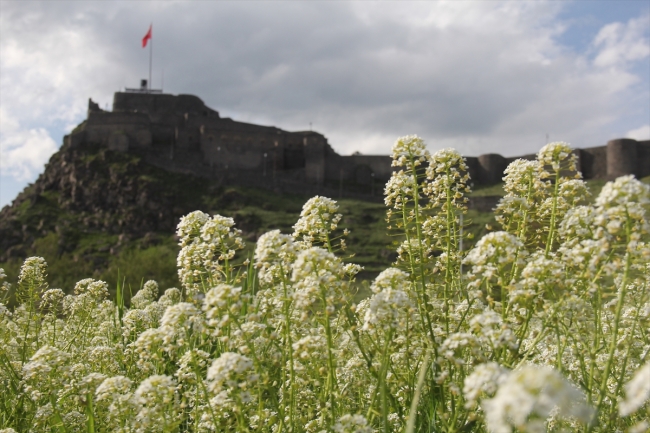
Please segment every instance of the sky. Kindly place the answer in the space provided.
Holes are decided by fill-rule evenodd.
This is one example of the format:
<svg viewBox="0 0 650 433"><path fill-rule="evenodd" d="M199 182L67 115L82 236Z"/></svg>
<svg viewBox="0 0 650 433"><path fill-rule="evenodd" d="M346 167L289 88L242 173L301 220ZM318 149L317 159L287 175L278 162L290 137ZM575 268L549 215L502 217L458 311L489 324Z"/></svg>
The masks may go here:
<svg viewBox="0 0 650 433"><path fill-rule="evenodd" d="M548 141L566 141L576 148L599 146L614 138L650 139L650 0L418 1L56 1L0 0L0 208L10 203L24 187L35 180L67 134L85 118L89 98L110 110L114 92L138 85L149 73L149 50L140 44L151 23L153 27L153 87L174 94L195 94L224 117L294 131L312 129L325 135L338 153L388 154L397 137L416 133L426 141L430 151L452 146L468 157L492 152L511 157L535 152Z"/></svg>

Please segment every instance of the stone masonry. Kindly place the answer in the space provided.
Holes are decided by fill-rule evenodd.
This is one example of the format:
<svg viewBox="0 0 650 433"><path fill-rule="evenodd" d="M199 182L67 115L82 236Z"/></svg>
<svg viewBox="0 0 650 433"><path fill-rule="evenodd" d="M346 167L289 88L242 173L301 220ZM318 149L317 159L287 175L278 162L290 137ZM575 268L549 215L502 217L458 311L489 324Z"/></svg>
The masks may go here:
<svg viewBox="0 0 650 433"><path fill-rule="evenodd" d="M147 162L168 170L221 180L226 184L261 187L286 192L309 194L320 193L335 196L354 196L381 195L381 189L392 173L391 157L382 155L358 155L343 156L336 153L322 134L311 131L290 132L274 127L255 125L220 117L218 112L208 107L197 96L134 92L115 92L112 111L105 111L89 99L88 118L64 139L72 146L80 144L104 146L115 151L137 153ZM603 146L575 150L584 179L610 179L627 174L633 174L639 178L650 175L650 141L637 141L629 139L615 139ZM487 185L500 182L507 165L517 158L507 158L497 154L487 154L477 157L466 157L473 185ZM536 155L530 154L518 158L534 159Z"/></svg>

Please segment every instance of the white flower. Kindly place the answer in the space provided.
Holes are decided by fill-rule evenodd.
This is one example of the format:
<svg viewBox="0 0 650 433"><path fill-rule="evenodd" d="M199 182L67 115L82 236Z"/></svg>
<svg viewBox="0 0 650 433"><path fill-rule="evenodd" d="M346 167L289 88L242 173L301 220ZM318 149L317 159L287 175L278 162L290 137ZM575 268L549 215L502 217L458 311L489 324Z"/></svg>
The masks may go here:
<svg viewBox="0 0 650 433"><path fill-rule="evenodd" d="M346 269L340 259L333 254L319 247L312 247L300 252L294 264L291 279L295 286L294 297L296 301L296 307L305 308L313 304L320 297L324 297L329 308L345 300L347 294Z"/></svg>
<svg viewBox="0 0 650 433"><path fill-rule="evenodd" d="M469 323L470 327L475 334L487 340L493 349L506 348L515 350L519 347L516 336L509 327L508 325L504 324L501 315L491 310L486 310L470 318Z"/></svg>
<svg viewBox="0 0 650 433"><path fill-rule="evenodd" d="M20 270L18 282L18 287L16 291L16 298L19 303L31 303L36 302L41 291L47 289L47 284L46 280L47 274L47 264L43 258L39 257L29 257L22 265Z"/></svg>
<svg viewBox="0 0 650 433"><path fill-rule="evenodd" d="M327 342L324 336L318 335L309 335L300 339L292 344L292 348L298 358L305 359L314 356L319 358L323 356L323 347L326 347Z"/></svg>
<svg viewBox="0 0 650 433"><path fill-rule="evenodd" d="M429 182L424 185L423 192L429 198L431 207L441 207L443 211L447 211L448 200L456 210L463 210L466 208L465 203L469 200L464 196L471 191L467 185L469 179L468 168L463 157L455 149L442 149L433 154L429 159L429 164L426 170L426 175Z"/></svg>
<svg viewBox="0 0 650 433"><path fill-rule="evenodd" d="M539 188L544 186L543 182L540 182L538 177L539 167L539 162L521 159L516 159L508 165L504 172L504 189L507 194L506 197L520 197L527 196L530 185L534 185Z"/></svg>
<svg viewBox="0 0 650 433"><path fill-rule="evenodd" d="M45 279L47 276L47 264L42 257L31 257L26 259L21 267L19 275L19 285L24 284L31 284L37 286L45 284Z"/></svg>
<svg viewBox="0 0 650 433"><path fill-rule="evenodd" d="M132 383L131 379L123 376L113 376L105 379L96 389L95 394L98 401L102 401L107 400L112 401L121 397L129 393L131 389Z"/></svg>
<svg viewBox="0 0 650 433"><path fill-rule="evenodd" d="M214 360L207 372L208 389L215 394L225 390L237 391L238 390L244 390L257 381L257 375L254 374L252 360L245 356L231 352L224 352L218 359Z"/></svg>
<svg viewBox="0 0 650 433"><path fill-rule="evenodd" d="M258 239L255 251L255 262L258 269L258 276L261 282L267 284L271 284L275 278L282 278L281 271L286 274L290 272L291 268L291 264L295 259L297 253L297 249L292 236L281 234L279 230L274 230L264 234Z"/></svg>
<svg viewBox="0 0 650 433"><path fill-rule="evenodd" d="M153 375L144 380L135 391L134 396L138 403L144 406L154 406L159 403L168 404L173 400L175 385L173 378L163 375Z"/></svg>
<svg viewBox="0 0 650 433"><path fill-rule="evenodd" d="M368 422L364 416L356 414L354 415L346 414L339 418L337 422L332 428L335 433L371 433L375 431L368 424Z"/></svg>
<svg viewBox="0 0 650 433"><path fill-rule="evenodd" d="M594 225L595 213L595 209L591 206L577 206L568 210L558 228L558 232L563 238L568 239L576 237L582 239L584 239L591 236L595 229Z"/></svg>
<svg viewBox="0 0 650 433"><path fill-rule="evenodd" d="M625 206L629 203L645 204L650 203L650 186L645 184L634 178L633 175L618 177L615 181L606 183L596 200L596 205L605 207L616 206Z"/></svg>
<svg viewBox="0 0 650 433"><path fill-rule="evenodd" d="M619 402L619 414L622 416L628 416L644 405L650 398L650 362L647 363L638 369L630 381L625 384L625 398Z"/></svg>
<svg viewBox="0 0 650 433"><path fill-rule="evenodd" d="M75 295L80 295L87 294L96 300L100 301L107 298L109 293L108 290L108 284L104 281L87 278L89 279L84 279L76 283L74 290Z"/></svg>
<svg viewBox="0 0 650 433"><path fill-rule="evenodd" d="M493 362L478 365L470 375L465 378L463 392L466 402L465 406L468 409L475 407L478 402L479 397L483 394L487 396L493 396L497 391L499 386L505 379L509 371L498 364Z"/></svg>
<svg viewBox="0 0 650 433"><path fill-rule="evenodd" d="M439 354L448 360L458 365L462 365L466 363L466 355L461 352L468 350L474 358L481 359L483 358L480 348L480 341L474 334L458 332L449 335L443 342L439 350Z"/></svg>
<svg viewBox="0 0 650 433"><path fill-rule="evenodd" d="M488 428L495 433L512 433L513 427L521 431L531 431L531 428L540 428L552 414L556 417L573 417L584 423L589 423L593 414L593 409L584 402L584 394L564 378L560 373L548 366L539 366L527 365L510 373L500 386L494 398L483 401L482 406L485 412Z"/></svg>
<svg viewBox="0 0 650 433"><path fill-rule="evenodd" d="M70 358L69 354L49 345L45 345L38 350L23 367L23 378L26 380L37 380L49 375L52 374L60 373L62 368L65 368Z"/></svg>
<svg viewBox="0 0 650 433"><path fill-rule="evenodd" d="M415 165L420 165L429 157L429 153L427 149L424 140L415 135L399 137L391 149L392 166L408 166L412 159Z"/></svg>
<svg viewBox="0 0 650 433"><path fill-rule="evenodd" d="M388 289L407 290L409 286L408 274L396 268L390 267L381 272L374 280L370 287L373 293L378 293L383 290Z"/></svg>
<svg viewBox="0 0 650 433"><path fill-rule="evenodd" d="M158 304L165 307L178 303L181 299L181 291L176 288L170 288L166 290L163 294L158 301Z"/></svg>
<svg viewBox="0 0 650 433"><path fill-rule="evenodd" d="M211 327L215 328L215 335L220 335L223 328L227 326L231 320L231 314L236 314L240 305L241 287L236 287L226 284L220 284L215 287L211 288L206 294L203 304L203 310L206 314L207 324Z"/></svg>
<svg viewBox="0 0 650 433"><path fill-rule="evenodd" d="M183 217L182 217L178 225L176 234L180 239L181 248L192 242L194 238L198 237L204 224L208 221L209 215L200 211L195 211Z"/></svg>
<svg viewBox="0 0 650 433"><path fill-rule="evenodd" d="M136 431L161 431L159 432L171 431L177 417L175 415L178 409L177 399L175 397L176 384L173 378L163 375L153 375L144 380L136 390L133 397L135 402L139 407L139 411L135 418Z"/></svg>
<svg viewBox="0 0 650 433"><path fill-rule="evenodd" d="M378 326L384 327L386 326L394 329L403 327L406 325L405 321L408 310L414 307L408 296L404 291L398 290L394 290L389 288L373 295L370 299L364 319L363 329L366 330L374 328Z"/></svg>
<svg viewBox="0 0 650 433"><path fill-rule="evenodd" d="M143 288L136 293L131 299L131 305L135 308L142 309L156 300L158 296L159 288L157 282L152 280L148 280L144 285Z"/></svg>
<svg viewBox="0 0 650 433"><path fill-rule="evenodd" d="M201 319L200 311L192 304L183 302L171 306L166 309L161 321L161 327L180 328L185 328L190 329L194 332L201 332L203 324Z"/></svg>
<svg viewBox="0 0 650 433"><path fill-rule="evenodd" d="M199 309L192 304L183 302L169 306L162 317L160 329L163 336L163 342L166 351L171 352L178 348L188 343L187 339L192 334L200 333L204 327L204 319Z"/></svg>
<svg viewBox="0 0 650 433"><path fill-rule="evenodd" d="M49 289L43 293L41 300L41 308L49 308L55 310L62 302L65 297L65 293L60 289Z"/></svg>
<svg viewBox="0 0 650 433"><path fill-rule="evenodd" d="M214 283L214 279L218 281L221 277L219 264L214 261L215 249L214 245L205 243L192 243L181 248L177 260L178 273L180 282L185 288L187 292L186 294L190 296L202 291L203 285Z"/></svg>
<svg viewBox="0 0 650 433"><path fill-rule="evenodd" d="M546 145L538 152L537 158L543 168L545 166L550 166L553 171L558 171L561 169L575 170L577 158L569 144L564 142L554 142Z"/></svg>
<svg viewBox="0 0 650 433"><path fill-rule="evenodd" d="M484 265L490 262L495 261L500 264L511 263L515 261L516 255L523 247L523 243L515 236L507 232L500 231L489 233L482 237L473 249L469 252L463 263L478 266Z"/></svg>
<svg viewBox="0 0 650 433"><path fill-rule="evenodd" d="M70 356L69 354L49 345L45 345L38 350L22 368L23 378L28 385L25 390L28 395L35 401L40 400L43 396L55 391L61 387L67 373L70 369L69 364Z"/></svg>
<svg viewBox="0 0 650 433"><path fill-rule="evenodd" d="M386 184L384 193L385 197L384 201L386 206L398 209L411 199L412 201L415 191L416 184L414 177L405 173L401 170L397 172L393 172L390 179Z"/></svg>
<svg viewBox="0 0 650 433"><path fill-rule="evenodd" d="M303 206L299 219L293 227L294 229L293 237L297 239L302 236L303 240L309 247L314 240L322 243L326 243L330 232L335 231L343 215L338 213L338 204L333 200L326 197L316 196L307 201Z"/></svg>
<svg viewBox="0 0 650 433"><path fill-rule="evenodd" d="M216 215L205 222L201 229L201 239L205 242L219 245L226 250L233 248L239 249L243 248L243 243L240 237L241 231L234 229L233 228L235 224L233 218Z"/></svg>
<svg viewBox="0 0 650 433"><path fill-rule="evenodd" d="M185 352L178 362L179 367L175 374L179 382L186 383L196 384L197 377L196 379L197 370L200 372L205 371L207 367L209 357L209 353L198 349L192 349Z"/></svg>

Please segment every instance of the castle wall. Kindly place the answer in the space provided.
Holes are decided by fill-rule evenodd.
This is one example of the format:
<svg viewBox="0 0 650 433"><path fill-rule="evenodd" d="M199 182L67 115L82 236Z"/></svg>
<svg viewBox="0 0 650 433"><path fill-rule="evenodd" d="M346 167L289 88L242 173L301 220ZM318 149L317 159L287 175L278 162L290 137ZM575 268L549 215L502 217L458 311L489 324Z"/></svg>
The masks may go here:
<svg viewBox="0 0 650 433"><path fill-rule="evenodd" d="M375 179L387 181L391 176L393 172L393 167L391 167L392 159L390 156L384 155L351 155L342 157L348 160L351 167L367 167L372 174L374 174Z"/></svg>
<svg viewBox="0 0 650 433"><path fill-rule="evenodd" d="M645 141L639 141L637 145L637 172L639 178L650 176L650 139Z"/></svg>
<svg viewBox="0 0 650 433"><path fill-rule="evenodd" d="M206 106L201 99L193 95L182 95L139 93L119 92L115 92L113 102L113 112L134 112L155 113L159 112L168 113L191 113L206 116L219 117L218 112Z"/></svg>
<svg viewBox="0 0 650 433"><path fill-rule="evenodd" d="M485 154L478 157L478 175L475 182L481 184L489 185L501 182L503 177L504 171L509 163L507 159L498 154Z"/></svg>
<svg viewBox="0 0 650 433"><path fill-rule="evenodd" d="M104 145L113 150L136 152L148 161L169 170L216 178L232 183L294 191L335 188L341 195L344 183L348 192L371 194L378 188L377 184L387 181L393 172L391 157L382 155L357 155L342 156L336 153L323 135L312 131L290 132L274 127L256 125L221 117L195 96L117 92L114 97L114 112L105 112L90 100L88 119L65 140L73 145L83 142L96 145ZM602 146L576 150L578 165L585 179L609 179L625 174L634 174L638 177L650 176L650 141L641 142L620 138ZM466 157L468 172L474 185L487 185L501 182L507 165L516 159L535 160L536 154L505 158L497 154L486 154L476 157Z"/></svg>
<svg viewBox="0 0 650 433"><path fill-rule="evenodd" d="M579 168L583 175L584 179L607 179L607 150L606 146L596 147L579 149Z"/></svg>
<svg viewBox="0 0 650 433"><path fill-rule="evenodd" d="M132 147L147 147L151 146L151 124L149 118L146 114L134 113L90 112L84 128L85 132L85 138L89 143L107 146L113 150L126 151Z"/></svg>
<svg viewBox="0 0 650 433"><path fill-rule="evenodd" d="M307 181L321 186L325 180L327 164L326 165L327 155L327 142L316 137L304 137L303 141L305 152L305 173Z"/></svg>
<svg viewBox="0 0 650 433"><path fill-rule="evenodd" d="M619 139L615 140L612 140L607 143L607 179L613 179L628 174L637 174L637 143L635 140L627 139Z"/></svg>

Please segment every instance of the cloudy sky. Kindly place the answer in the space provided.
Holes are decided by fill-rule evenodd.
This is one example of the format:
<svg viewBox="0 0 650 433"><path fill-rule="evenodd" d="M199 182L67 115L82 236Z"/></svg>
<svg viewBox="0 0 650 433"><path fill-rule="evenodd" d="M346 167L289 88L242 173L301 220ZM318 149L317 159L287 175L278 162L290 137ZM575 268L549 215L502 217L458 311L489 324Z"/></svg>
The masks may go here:
<svg viewBox="0 0 650 433"><path fill-rule="evenodd" d="M452 146L469 156L495 152L510 156L534 152L547 141L567 141L575 147L597 146L619 137L650 139L650 0L500 1L191 1L0 1L0 6L0 207L7 204L42 171L43 165L61 144L63 136L84 119L89 96L104 108L111 106L113 93L126 87L138 87L139 79L148 77L149 50L141 47L142 37L153 22L153 85L167 92L196 94L225 117L293 130L313 129L324 134L338 153L386 154L397 136L416 133L426 140L431 151Z"/></svg>

